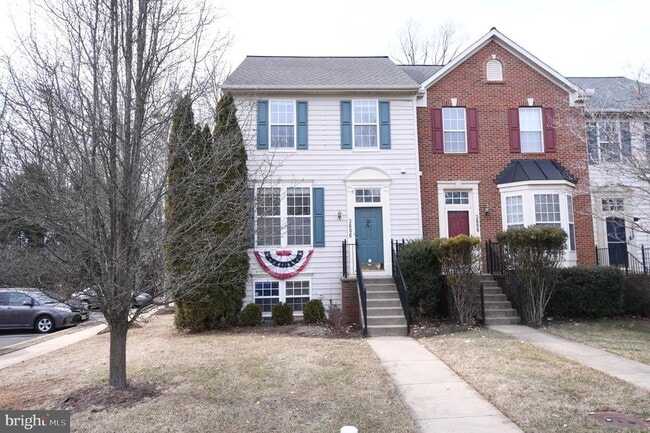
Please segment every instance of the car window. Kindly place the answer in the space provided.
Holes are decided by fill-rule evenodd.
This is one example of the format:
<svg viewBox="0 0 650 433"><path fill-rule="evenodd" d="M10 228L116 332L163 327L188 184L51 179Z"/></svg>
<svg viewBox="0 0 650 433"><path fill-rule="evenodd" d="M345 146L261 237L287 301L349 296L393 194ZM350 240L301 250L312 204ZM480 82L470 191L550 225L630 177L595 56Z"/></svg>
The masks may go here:
<svg viewBox="0 0 650 433"><path fill-rule="evenodd" d="M7 305L14 306L23 306L25 301L30 301L31 299L30 297L22 293L15 292L9 294L9 304Z"/></svg>
<svg viewBox="0 0 650 433"><path fill-rule="evenodd" d="M9 299L9 293L5 292L0 292L0 305L8 305Z"/></svg>

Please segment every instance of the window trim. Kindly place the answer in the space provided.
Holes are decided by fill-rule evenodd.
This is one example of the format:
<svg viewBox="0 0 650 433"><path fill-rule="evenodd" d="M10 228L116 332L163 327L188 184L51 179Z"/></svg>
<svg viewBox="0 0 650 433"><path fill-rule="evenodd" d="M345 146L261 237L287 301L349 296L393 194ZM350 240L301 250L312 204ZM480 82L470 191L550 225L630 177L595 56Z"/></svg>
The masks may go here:
<svg viewBox="0 0 650 433"><path fill-rule="evenodd" d="M520 149L520 153L545 153L544 128L544 122L543 118L544 114L542 107L533 106L535 107L518 107L519 123L519 133ZM539 115L539 130L524 130L522 122L522 111L533 111L534 109ZM524 150L524 142L523 135L521 135L526 132L539 132L540 142L540 150Z"/></svg>
<svg viewBox="0 0 650 433"><path fill-rule="evenodd" d="M295 248L308 247L310 248L314 246L314 224L315 220L314 209L314 189L311 184L302 183L296 184L286 184L256 185L254 191L255 191L254 216L254 239L253 248L263 248L286 247ZM260 191L266 189L280 189L280 216L270 216L273 218L280 218L280 244L260 244L259 239L258 218L265 218L258 215L258 208ZM289 244L289 219L309 216L309 234L310 242L307 244ZM309 193L309 215L289 215L289 189L298 189L300 188L306 189Z"/></svg>
<svg viewBox="0 0 650 433"><path fill-rule="evenodd" d="M268 148L277 151L291 151L296 150L297 146L297 105L296 100L284 99L270 99L268 102ZM273 145L273 126L291 126L293 129L293 147L286 146L281 147ZM286 103L293 108L293 123L273 123L273 105L278 103Z"/></svg>
<svg viewBox="0 0 650 433"><path fill-rule="evenodd" d="M273 299L277 298L277 302L271 304L271 310L275 303L280 302L286 303L288 298L309 298L309 300L315 299L314 296L314 289L311 275L305 275L302 272L301 274L289 279L283 280L279 280L268 276L260 275L252 279L252 301L248 303L256 303L257 299ZM294 283L299 282L308 284L309 294L304 296L287 296L287 283ZM257 284L266 284L277 284L278 296L266 296L256 297L256 288ZM294 310L294 316L302 316L304 310ZM263 317L271 317L272 311L262 311ZM303 306L307 301L303 302Z"/></svg>
<svg viewBox="0 0 650 433"><path fill-rule="evenodd" d="M380 138L379 99L353 99L351 102L351 121L352 143L352 149L358 151L375 151L380 150ZM357 126L375 126L375 146L365 146L363 147L357 146L356 131ZM369 103L367 102L373 103L375 110L375 123L369 123L357 122L355 108L358 103Z"/></svg>

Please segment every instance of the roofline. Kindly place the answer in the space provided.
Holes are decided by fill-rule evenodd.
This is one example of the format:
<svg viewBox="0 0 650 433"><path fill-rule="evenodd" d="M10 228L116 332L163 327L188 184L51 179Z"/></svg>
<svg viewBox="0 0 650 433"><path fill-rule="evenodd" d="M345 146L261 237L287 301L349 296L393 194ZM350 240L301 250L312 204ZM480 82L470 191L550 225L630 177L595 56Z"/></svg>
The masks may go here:
<svg viewBox="0 0 650 433"><path fill-rule="evenodd" d="M507 50L520 59L534 68L540 70L567 90L578 93L581 89L565 77L520 46L493 27L491 30L464 51L458 56L453 59L446 65L422 84L423 88L427 88L455 69L458 66L490 41L493 40Z"/></svg>
<svg viewBox="0 0 650 433"><path fill-rule="evenodd" d="M263 86L257 85L230 85L224 84L221 86L222 90L235 91L314 91L325 92L350 91L373 92L411 92L415 95L420 89L420 85L410 86L388 86L384 87L370 86L347 85L337 86L320 86L302 85L298 86L278 85L267 85Z"/></svg>

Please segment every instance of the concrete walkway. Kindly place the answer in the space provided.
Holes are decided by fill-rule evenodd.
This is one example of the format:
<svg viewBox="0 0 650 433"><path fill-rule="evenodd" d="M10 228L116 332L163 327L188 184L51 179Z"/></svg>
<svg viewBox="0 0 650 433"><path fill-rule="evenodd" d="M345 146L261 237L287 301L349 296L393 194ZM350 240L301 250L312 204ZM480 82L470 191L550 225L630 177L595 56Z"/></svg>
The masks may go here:
<svg viewBox="0 0 650 433"><path fill-rule="evenodd" d="M88 327L79 331L64 335L21 349L0 356L0 369L46 354L58 349L68 346L96 335L107 326L104 323Z"/></svg>
<svg viewBox="0 0 650 433"><path fill-rule="evenodd" d="M616 355L587 345L562 338L540 330L520 325L496 325L487 327L520 340L525 341L561 356L605 373L642 388L650 391L650 366L645 364Z"/></svg>
<svg viewBox="0 0 650 433"><path fill-rule="evenodd" d="M506 433L523 432L518 427L434 355L415 340L407 337L374 337L366 340L378 357L382 365L392 379L402 401L406 406L416 425L422 433Z"/></svg>

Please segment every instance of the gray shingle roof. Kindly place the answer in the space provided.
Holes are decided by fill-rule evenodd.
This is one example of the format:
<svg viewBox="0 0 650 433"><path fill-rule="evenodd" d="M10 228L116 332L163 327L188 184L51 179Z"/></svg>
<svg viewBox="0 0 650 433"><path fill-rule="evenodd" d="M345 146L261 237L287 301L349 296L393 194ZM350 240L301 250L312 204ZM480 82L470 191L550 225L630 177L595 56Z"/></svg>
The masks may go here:
<svg viewBox="0 0 650 433"><path fill-rule="evenodd" d="M441 65L400 65L399 67L416 81L421 84L437 72L444 67Z"/></svg>
<svg viewBox="0 0 650 433"><path fill-rule="evenodd" d="M558 162L554 160L515 159L511 161L495 179L496 184L503 184L526 181L545 180L565 180L574 184L577 183L577 179L573 176Z"/></svg>
<svg viewBox="0 0 650 433"><path fill-rule="evenodd" d="M593 89L594 93L589 96L586 103L587 109L592 110L615 111L647 111L650 104L650 84L641 82L623 77L568 77L569 80L584 90Z"/></svg>
<svg viewBox="0 0 650 433"><path fill-rule="evenodd" d="M270 90L285 89L325 89L394 90L407 90L415 92L419 89L419 84L386 57L291 57L247 56L243 62L233 71L223 84L223 89L266 89Z"/></svg>

